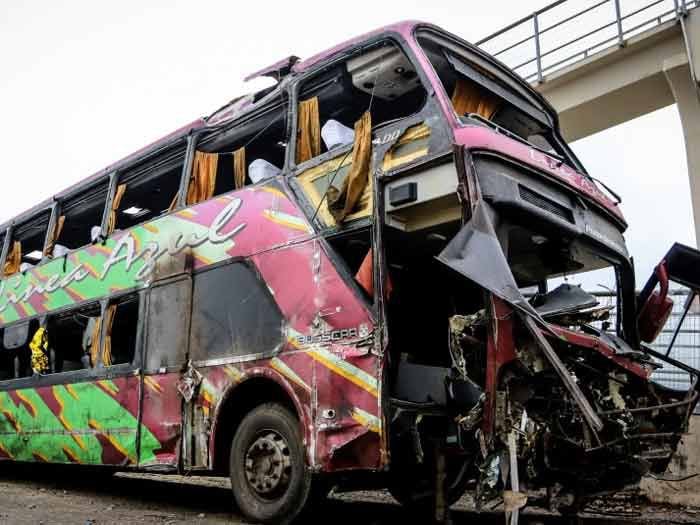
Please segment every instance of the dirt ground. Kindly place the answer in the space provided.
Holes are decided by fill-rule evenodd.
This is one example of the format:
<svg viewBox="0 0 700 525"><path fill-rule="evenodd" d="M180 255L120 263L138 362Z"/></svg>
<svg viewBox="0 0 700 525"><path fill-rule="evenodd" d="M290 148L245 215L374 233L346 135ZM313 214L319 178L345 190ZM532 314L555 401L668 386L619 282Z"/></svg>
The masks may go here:
<svg viewBox="0 0 700 525"><path fill-rule="evenodd" d="M124 524L150 524L171 525L188 523L245 524L233 507L227 481L215 478L188 478L169 476L126 474L108 475L99 472L41 466L17 466L3 465L0 475L0 524L69 524L73 525ZM389 525L399 522L416 523L415 516L408 516L383 492L343 493L330 498L327 504L313 509L305 523L332 523L336 525ZM578 522L588 525L601 523L678 524L700 523L700 510L661 506L638 505L628 498L613 498L595 505L606 515L586 513ZM503 516L497 513L475 513L470 507L470 499L466 498L455 507L453 514L454 525L503 524ZM532 510L520 522L527 525L544 525L573 523L555 515Z"/></svg>

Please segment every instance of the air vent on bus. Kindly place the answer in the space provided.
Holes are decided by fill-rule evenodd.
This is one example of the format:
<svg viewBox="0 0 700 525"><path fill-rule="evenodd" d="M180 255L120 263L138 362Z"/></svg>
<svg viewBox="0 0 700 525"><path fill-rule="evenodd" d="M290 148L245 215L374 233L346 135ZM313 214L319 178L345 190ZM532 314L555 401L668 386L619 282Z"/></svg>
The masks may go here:
<svg viewBox="0 0 700 525"><path fill-rule="evenodd" d="M568 222L574 223L573 215L572 211L561 205L535 192L524 186L520 185L519 190L520 198L530 204L555 215Z"/></svg>

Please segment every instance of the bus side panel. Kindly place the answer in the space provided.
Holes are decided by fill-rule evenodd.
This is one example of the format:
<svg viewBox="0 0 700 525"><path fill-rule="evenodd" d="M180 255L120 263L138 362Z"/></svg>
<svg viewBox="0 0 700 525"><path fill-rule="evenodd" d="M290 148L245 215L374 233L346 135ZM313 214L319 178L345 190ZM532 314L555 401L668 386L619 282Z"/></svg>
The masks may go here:
<svg viewBox="0 0 700 525"><path fill-rule="evenodd" d="M140 457L139 466L153 468L161 467L166 470L176 469L179 461L182 432L182 399L177 389L177 385L180 378L180 373L145 375L143 379L142 431L140 439Z"/></svg>
<svg viewBox="0 0 700 525"><path fill-rule="evenodd" d="M138 377L133 376L113 379L6 391L0 392L0 452L3 457L19 461L31 461L101 465L135 466L137 462L138 390ZM149 435L148 429L142 429L142 435Z"/></svg>
<svg viewBox="0 0 700 525"><path fill-rule="evenodd" d="M381 453L381 424L378 379L381 371L376 358L371 352L374 322L360 298L342 278L319 240L310 241L255 255L252 259L273 295L286 321L287 350L271 361L270 366L277 367L287 379L296 384L300 377L305 387L313 389L312 426L307 437L313 465L327 471L355 468L379 468ZM307 378L313 370L312 381Z"/></svg>

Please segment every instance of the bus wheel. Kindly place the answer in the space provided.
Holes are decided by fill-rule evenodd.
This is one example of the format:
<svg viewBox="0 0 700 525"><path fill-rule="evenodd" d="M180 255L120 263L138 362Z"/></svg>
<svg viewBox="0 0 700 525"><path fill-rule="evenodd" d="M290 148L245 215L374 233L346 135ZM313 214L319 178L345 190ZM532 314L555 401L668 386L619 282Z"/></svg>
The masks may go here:
<svg viewBox="0 0 700 525"><path fill-rule="evenodd" d="M257 407L245 416L238 428L232 442L230 461L230 475L234 497L241 512L249 518L258 522L282 524L290 523L302 510L308 498L311 484L311 472L306 468L305 453L298 420L289 410L279 404L269 403Z"/></svg>

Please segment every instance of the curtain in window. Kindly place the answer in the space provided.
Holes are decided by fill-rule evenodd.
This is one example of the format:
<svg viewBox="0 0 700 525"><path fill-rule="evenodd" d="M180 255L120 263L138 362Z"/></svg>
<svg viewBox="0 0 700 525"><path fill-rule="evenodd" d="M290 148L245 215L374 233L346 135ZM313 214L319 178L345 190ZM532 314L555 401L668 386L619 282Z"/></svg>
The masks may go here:
<svg viewBox="0 0 700 525"><path fill-rule="evenodd" d="M246 162L245 147L241 147L233 152L234 186L236 190L243 188L245 186L246 172Z"/></svg>
<svg viewBox="0 0 700 525"><path fill-rule="evenodd" d="M461 116L471 113L475 113L487 119L491 118L499 107L499 101L497 97L482 88L474 82L468 79L459 77L457 80L451 100L456 113Z"/></svg>
<svg viewBox="0 0 700 525"><path fill-rule="evenodd" d="M299 164L320 155L321 149L320 122L318 97L314 97L300 102L298 108L298 129L296 151L296 163Z"/></svg>
<svg viewBox="0 0 700 525"><path fill-rule="evenodd" d="M102 323L102 317L96 318L93 327L90 346L90 363L92 367L96 367L98 363L99 354L100 346L100 338Z"/></svg>
<svg viewBox="0 0 700 525"><path fill-rule="evenodd" d="M336 222L341 222L354 208L368 183L372 153L371 120L371 114L367 110L354 125L355 137L352 156L352 164L348 176L344 179L340 190L331 185L327 191L328 207Z"/></svg>
<svg viewBox="0 0 700 525"><path fill-rule="evenodd" d="M104 317L105 327L105 335L103 348L102 361L104 366L112 366L112 329L115 316L116 315L117 305L110 305L107 309Z"/></svg>
<svg viewBox="0 0 700 525"><path fill-rule="evenodd" d="M54 226L53 230L50 234L46 247L44 251L44 256L52 256L55 246L57 242L60 237L65 221L65 216L61 215L56 222Z"/></svg>
<svg viewBox="0 0 700 525"><path fill-rule="evenodd" d="M127 188L127 184L120 184L117 188L115 193L114 198L111 204L107 227L107 236L110 236L114 231L116 227L117 221L117 213L124 195Z"/></svg>
<svg viewBox="0 0 700 525"><path fill-rule="evenodd" d="M17 240L13 241L10 249L7 255L3 270L3 276L8 277L16 273L20 270L21 260L22 256L21 252L22 252L21 242Z"/></svg>
<svg viewBox="0 0 700 525"><path fill-rule="evenodd" d="M186 205L194 205L205 201L209 199L214 195L218 162L218 154L214 153L208 153L197 151L194 157L192 172L189 182L186 201Z"/></svg>

